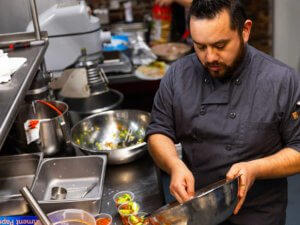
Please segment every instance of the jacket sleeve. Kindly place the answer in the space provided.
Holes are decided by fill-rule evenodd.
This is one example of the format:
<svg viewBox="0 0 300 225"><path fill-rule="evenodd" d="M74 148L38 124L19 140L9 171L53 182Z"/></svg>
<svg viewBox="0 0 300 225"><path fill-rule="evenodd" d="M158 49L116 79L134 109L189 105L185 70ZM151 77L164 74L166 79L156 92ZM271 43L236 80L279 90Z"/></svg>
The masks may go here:
<svg viewBox="0 0 300 225"><path fill-rule="evenodd" d="M284 111L282 121L280 127L281 136L285 147L289 147L294 149L300 152L300 105L298 106L300 102L300 75L293 70L289 70L284 90L285 93L280 94L285 97L281 99L281 105L283 106L282 111Z"/></svg>
<svg viewBox="0 0 300 225"><path fill-rule="evenodd" d="M173 99L174 95L174 65L168 69L166 74L161 81L159 88L155 96L151 114L151 120L146 132L146 140L152 134L163 134L167 136L176 142L176 139L174 125Z"/></svg>

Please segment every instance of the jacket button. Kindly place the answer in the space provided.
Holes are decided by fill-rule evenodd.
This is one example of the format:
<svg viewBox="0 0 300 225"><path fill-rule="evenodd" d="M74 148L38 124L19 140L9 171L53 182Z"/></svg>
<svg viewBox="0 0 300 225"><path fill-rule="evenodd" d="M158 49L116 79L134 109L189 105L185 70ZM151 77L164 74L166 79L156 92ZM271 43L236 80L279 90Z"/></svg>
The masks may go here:
<svg viewBox="0 0 300 225"><path fill-rule="evenodd" d="M201 115L205 115L206 113L206 107L204 106L203 105L200 109L199 115L200 114Z"/></svg>
<svg viewBox="0 0 300 225"><path fill-rule="evenodd" d="M207 78L205 78L204 81L204 83L208 84L209 83L209 79Z"/></svg>
<svg viewBox="0 0 300 225"><path fill-rule="evenodd" d="M240 79L236 79L235 81L235 85L240 85L241 84L241 80Z"/></svg>
<svg viewBox="0 0 300 225"><path fill-rule="evenodd" d="M236 115L236 113L232 112L229 114L229 116L231 119L235 119Z"/></svg>
<svg viewBox="0 0 300 225"><path fill-rule="evenodd" d="M232 146L230 145L226 145L225 149L228 151L231 151L232 150Z"/></svg>

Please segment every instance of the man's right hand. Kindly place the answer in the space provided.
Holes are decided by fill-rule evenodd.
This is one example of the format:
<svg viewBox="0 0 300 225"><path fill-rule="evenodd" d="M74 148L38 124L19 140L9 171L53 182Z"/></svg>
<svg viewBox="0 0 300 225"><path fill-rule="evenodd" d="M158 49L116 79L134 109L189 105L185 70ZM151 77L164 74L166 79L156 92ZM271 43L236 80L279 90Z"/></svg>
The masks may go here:
<svg viewBox="0 0 300 225"><path fill-rule="evenodd" d="M172 195L176 198L178 202L182 203L190 199L194 196L195 192L194 187L194 177L192 173L191 172L181 160L172 168L171 173L170 191Z"/></svg>

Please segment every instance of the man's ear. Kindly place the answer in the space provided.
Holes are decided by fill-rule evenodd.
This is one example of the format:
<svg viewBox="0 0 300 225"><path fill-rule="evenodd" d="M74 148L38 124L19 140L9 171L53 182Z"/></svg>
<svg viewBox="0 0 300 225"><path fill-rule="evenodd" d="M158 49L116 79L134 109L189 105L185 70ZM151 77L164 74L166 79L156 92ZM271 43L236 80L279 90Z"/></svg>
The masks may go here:
<svg viewBox="0 0 300 225"><path fill-rule="evenodd" d="M252 21L248 19L247 19L244 24L243 30L242 33L243 39L245 44L246 43L247 43L249 39L251 31L252 25Z"/></svg>

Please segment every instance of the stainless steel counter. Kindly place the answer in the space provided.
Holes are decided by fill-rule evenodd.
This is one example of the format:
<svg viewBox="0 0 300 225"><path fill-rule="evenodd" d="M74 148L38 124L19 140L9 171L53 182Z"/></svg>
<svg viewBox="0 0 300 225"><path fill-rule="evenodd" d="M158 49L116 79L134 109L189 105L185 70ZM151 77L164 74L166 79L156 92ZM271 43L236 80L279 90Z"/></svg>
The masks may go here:
<svg viewBox="0 0 300 225"><path fill-rule="evenodd" d="M17 109L21 102L24 98L27 90L30 86L33 79L36 73L37 69L40 65L47 47L47 41L45 45L32 47L14 51L8 54L11 57L23 57L27 58L27 62L17 71L12 75L12 80L7 83L0 84L0 151L2 146L14 120L17 114Z"/></svg>
<svg viewBox="0 0 300 225"><path fill-rule="evenodd" d="M117 166L108 166L106 170L102 200L101 212L103 212L111 214L113 218L113 225L117 225L122 224L116 208L113 201L113 195L119 191L128 190L135 194L135 201L140 204L140 211L150 212L163 206L163 197L162 192L160 188L156 174L156 170L153 162L150 156L148 154L143 157L131 163Z"/></svg>

